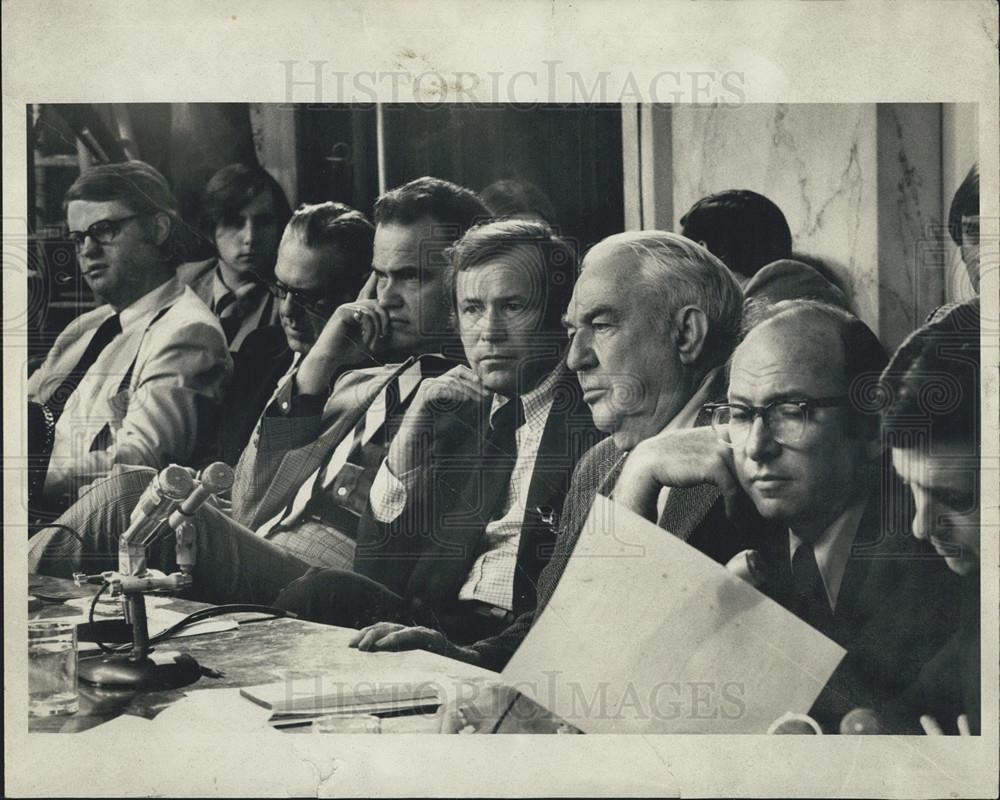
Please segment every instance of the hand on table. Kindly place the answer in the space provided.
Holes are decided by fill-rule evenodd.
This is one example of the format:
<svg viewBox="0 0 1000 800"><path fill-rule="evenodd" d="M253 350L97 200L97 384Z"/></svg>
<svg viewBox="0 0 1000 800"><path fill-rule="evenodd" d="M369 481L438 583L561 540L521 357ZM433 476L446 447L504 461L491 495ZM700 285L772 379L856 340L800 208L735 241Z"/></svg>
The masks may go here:
<svg viewBox="0 0 1000 800"><path fill-rule="evenodd" d="M469 663L476 663L479 657L473 650L452 644L440 631L420 626L405 626L399 623L379 622L361 629L348 645L363 651L396 651L422 649Z"/></svg>

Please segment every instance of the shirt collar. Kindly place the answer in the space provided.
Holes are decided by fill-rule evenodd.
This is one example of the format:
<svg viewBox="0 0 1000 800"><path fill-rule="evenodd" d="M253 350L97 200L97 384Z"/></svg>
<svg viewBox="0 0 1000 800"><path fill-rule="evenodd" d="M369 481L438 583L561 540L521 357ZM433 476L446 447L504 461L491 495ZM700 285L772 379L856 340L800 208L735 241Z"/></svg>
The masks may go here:
<svg viewBox="0 0 1000 800"><path fill-rule="evenodd" d="M561 371L557 369L548 374L534 389L520 396L524 413L524 423L534 428L544 420L553 397L555 387ZM509 398L495 393L492 402L490 416L492 418L500 408L509 402Z"/></svg>
<svg viewBox="0 0 1000 800"><path fill-rule="evenodd" d="M234 289L229 287L226 283L221 271L221 267L217 265L214 271L212 294L213 307L223 297L228 294L232 294L237 301L238 301L261 289L261 285L253 281L243 283Z"/></svg>
<svg viewBox="0 0 1000 800"><path fill-rule="evenodd" d="M122 310L119 314L120 322L123 330L147 317L174 300L183 292L184 287L175 275Z"/></svg>
<svg viewBox="0 0 1000 800"><path fill-rule="evenodd" d="M851 505L836 519L828 527L813 545L814 555L824 584L831 609L835 609L840 589L850 556L851 548L858 530L866 505L866 498L862 498ZM792 559L798 547L802 544L802 540L789 530L789 554Z"/></svg>

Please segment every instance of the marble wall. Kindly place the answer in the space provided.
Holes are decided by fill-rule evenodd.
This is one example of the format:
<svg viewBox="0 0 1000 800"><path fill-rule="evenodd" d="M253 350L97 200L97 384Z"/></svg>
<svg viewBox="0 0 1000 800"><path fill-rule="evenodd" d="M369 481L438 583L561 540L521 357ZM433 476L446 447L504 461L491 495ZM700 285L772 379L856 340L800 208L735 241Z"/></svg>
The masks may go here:
<svg viewBox="0 0 1000 800"><path fill-rule="evenodd" d="M850 292L857 312L877 331L887 346L894 347L930 310L945 299L945 270L941 239L942 212L942 106L938 104L751 104L740 107L672 106L666 116L663 108L639 107L640 129L645 135L638 169L648 171L651 132L655 149L670 155L669 171L658 158L655 171L638 184L658 183L661 198L669 186L672 229L679 229L679 219L695 200L726 188L745 188L760 192L779 204L789 222L796 251L826 262ZM663 219L656 209L643 208L628 221L631 228Z"/></svg>

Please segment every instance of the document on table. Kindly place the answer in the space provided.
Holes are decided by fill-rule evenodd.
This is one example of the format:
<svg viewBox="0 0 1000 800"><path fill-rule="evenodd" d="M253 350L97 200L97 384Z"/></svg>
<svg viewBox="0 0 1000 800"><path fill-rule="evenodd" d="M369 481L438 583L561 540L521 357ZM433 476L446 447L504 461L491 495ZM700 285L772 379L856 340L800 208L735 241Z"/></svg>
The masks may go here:
<svg viewBox="0 0 1000 800"><path fill-rule="evenodd" d="M587 733L764 733L772 721L787 712L807 712L846 651L713 560L662 529L602 496L597 497L573 555L550 601L503 672L502 679L560 717Z"/></svg>

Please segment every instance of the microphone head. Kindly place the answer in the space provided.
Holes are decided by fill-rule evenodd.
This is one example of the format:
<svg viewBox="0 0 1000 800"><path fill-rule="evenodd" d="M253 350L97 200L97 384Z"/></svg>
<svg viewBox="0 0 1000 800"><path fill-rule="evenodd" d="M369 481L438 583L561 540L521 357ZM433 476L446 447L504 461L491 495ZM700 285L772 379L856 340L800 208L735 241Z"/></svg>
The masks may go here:
<svg viewBox="0 0 1000 800"><path fill-rule="evenodd" d="M807 715L787 712L773 722L766 732L769 735L822 735L822 730L817 722Z"/></svg>
<svg viewBox="0 0 1000 800"><path fill-rule="evenodd" d="M204 487L213 494L215 494L229 490L234 482L234 472L232 468L223 462L215 462L202 469L199 475L199 479Z"/></svg>
<svg viewBox="0 0 1000 800"><path fill-rule="evenodd" d="M172 463L161 470L157 476L158 487L161 494L166 498L177 501L183 500L193 491L194 481L190 473L185 468Z"/></svg>
<svg viewBox="0 0 1000 800"><path fill-rule="evenodd" d="M874 710L866 708L857 708L852 710L842 718L839 727L840 735L877 735L882 733L880 721Z"/></svg>

